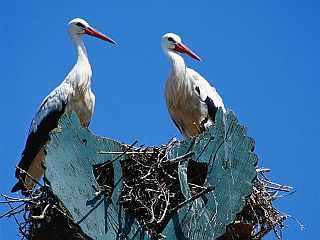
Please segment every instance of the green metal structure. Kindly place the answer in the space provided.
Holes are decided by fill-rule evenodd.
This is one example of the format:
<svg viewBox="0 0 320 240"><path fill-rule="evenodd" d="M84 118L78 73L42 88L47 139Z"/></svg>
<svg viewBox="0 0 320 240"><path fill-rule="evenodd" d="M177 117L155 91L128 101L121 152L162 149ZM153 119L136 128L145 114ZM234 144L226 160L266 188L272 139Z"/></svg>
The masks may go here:
<svg viewBox="0 0 320 240"><path fill-rule="evenodd" d="M176 142L166 153L166 160L175 160L184 155L191 153L187 159L178 163L178 174L181 191L186 201L178 208L162 231L161 236L170 239L216 239L224 234L228 225L234 222L236 216L244 207L246 197L252 193L252 185L256 175L257 156L253 153L254 141L247 136L246 128L238 123L236 118L232 111L228 110L225 114L219 109L216 118L216 123L214 127L197 137L191 138L181 142ZM127 156L116 154L97 154L101 151L116 152L123 152L129 146L111 139L94 136L89 130L81 127L75 112L69 117L65 115L60 119L58 128L51 132L51 140L45 149L47 153L44 161L45 171L45 177L50 184L52 192L63 204L74 221L81 229L88 239L148 239L152 238L132 215L121 207L120 199L123 188L123 173L121 163ZM113 165L114 188L110 197L95 191L100 188L93 173L93 166L108 162ZM187 175L189 160L206 164L207 168L206 178L202 187L209 190L197 195L190 191Z"/></svg>

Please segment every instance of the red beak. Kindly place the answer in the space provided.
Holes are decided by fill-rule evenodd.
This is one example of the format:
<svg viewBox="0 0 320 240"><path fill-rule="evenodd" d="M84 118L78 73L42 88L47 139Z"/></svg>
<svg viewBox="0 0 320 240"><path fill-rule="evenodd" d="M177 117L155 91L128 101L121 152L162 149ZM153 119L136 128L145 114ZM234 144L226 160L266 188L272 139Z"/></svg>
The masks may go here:
<svg viewBox="0 0 320 240"><path fill-rule="evenodd" d="M202 61L200 57L199 57L194 53L187 47L182 43L176 43L174 50L180 52L180 53L184 53L195 59L199 61Z"/></svg>
<svg viewBox="0 0 320 240"><path fill-rule="evenodd" d="M85 30L85 34L87 34L103 40L111 43L116 44L116 42L102 33L91 27L87 27Z"/></svg>

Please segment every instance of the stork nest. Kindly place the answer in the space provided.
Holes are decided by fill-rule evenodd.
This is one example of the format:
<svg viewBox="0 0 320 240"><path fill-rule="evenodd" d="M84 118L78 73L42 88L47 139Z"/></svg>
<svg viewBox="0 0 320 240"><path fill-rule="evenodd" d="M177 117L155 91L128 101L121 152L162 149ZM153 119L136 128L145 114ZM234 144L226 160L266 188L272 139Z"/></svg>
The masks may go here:
<svg viewBox="0 0 320 240"><path fill-rule="evenodd" d="M294 192L291 187L275 183L268 178L265 173L270 171L270 169L256 169L258 174L256 179L253 184L253 193L246 199L246 203L244 208L238 215L235 222L227 227L226 233L218 239L220 240L227 239L261 239L272 230L277 239L282 239L282 230L285 226L283 223L286 219L291 218L295 219L291 216L280 211L273 206L273 201L280 198L293 194ZM304 227L297 221L302 228Z"/></svg>
<svg viewBox="0 0 320 240"><path fill-rule="evenodd" d="M0 218L5 217L13 217L19 228L21 239L44 240L42 239L50 240L54 240L58 239L62 240L73 239L89 239L72 220L67 210L59 200L54 195L48 186L41 186L33 192L29 197L23 198L16 198L1 194L1 195L5 200L0 202L0 204L7 204L11 210L0 216Z"/></svg>
<svg viewBox="0 0 320 240"><path fill-rule="evenodd" d="M123 187L120 202L121 207L135 218L154 240L162 237L161 233L175 213L187 203L214 189L203 187L207 170L207 165L192 161L188 163L193 165L192 169L199 169L195 172L188 170L188 182L192 195L191 199L186 199L181 191L178 174L178 164L182 161L187 161L188 154L172 161L166 160L166 153L173 143L159 147L139 148L131 148L129 153L124 152L125 160L120 161L123 174ZM0 216L1 217L13 217L18 225L22 239L89 239L74 222L62 204L53 194L48 186L41 186L28 198L18 199L1 194L5 200L0 202L9 206L10 210ZM258 175L253 184L253 192L246 200L245 206L234 223L228 226L226 233L218 239L261 239L272 230L278 239L282 239L280 230L284 227L283 222L290 216L279 211L273 205L273 201L293 193L291 187L272 182L266 175L269 169L257 169ZM112 164L101 164L94 166L94 173L99 184L107 197L111 197L114 188Z"/></svg>

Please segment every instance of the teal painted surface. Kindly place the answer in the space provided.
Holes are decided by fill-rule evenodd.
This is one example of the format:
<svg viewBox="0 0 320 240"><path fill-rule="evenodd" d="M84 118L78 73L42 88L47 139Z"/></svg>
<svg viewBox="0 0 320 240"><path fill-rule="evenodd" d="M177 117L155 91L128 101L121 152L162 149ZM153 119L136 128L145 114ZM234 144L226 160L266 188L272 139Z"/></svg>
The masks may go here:
<svg viewBox="0 0 320 240"><path fill-rule="evenodd" d="M201 162L209 163L208 174L207 179L204 186L212 186L216 189L182 207L168 224L163 233L169 239L215 239L224 234L226 230L226 226L233 222L236 216L243 208L245 204L245 197L251 194L252 190L252 183L256 175L255 166L258 160L256 155L252 151L255 142L250 138L246 136L247 132L245 127L238 124L235 116L232 111L228 110L225 116L220 109L216 117L216 123L215 127L196 138L192 138L177 144L168 153L168 159L173 159L190 151L196 152L192 159ZM182 162L179 167L180 183L183 189L183 193L187 199L191 196L186 180L187 178L187 162Z"/></svg>
<svg viewBox="0 0 320 240"><path fill-rule="evenodd" d="M94 136L90 131L81 127L78 120L77 116L74 112L70 118L63 116L60 120L58 128L51 132L51 140L46 149L47 153L44 164L46 168L45 176L51 184L52 191L62 202L72 216L75 223L79 225L84 233L94 239L148 239L144 232L137 223L122 211L117 204L119 199L122 187L121 176L122 176L119 161L113 162L115 173L114 179L115 185L115 189L112 196L112 202L107 200L103 195L96 195L92 185L99 189L99 187L94 177L92 167L94 165L115 159L116 155L105 155L97 154L99 150L112 151L122 151L121 144L113 140Z"/></svg>
<svg viewBox="0 0 320 240"><path fill-rule="evenodd" d="M227 225L233 222L237 213L241 211L245 203L245 198L252 192L252 182L256 175L254 166L257 162L257 156L251 151L254 146L253 140L246 136L246 129L237 123L236 116L229 110L225 115L219 110L216 119L216 126L198 137L189 139L185 141L176 143L167 153L168 159L173 159L190 151L194 152L192 159L199 162L209 163L208 174L205 186L213 186L215 189L190 202L178 210L163 232L167 239L215 239L224 233ZM51 133L51 140L46 149L48 154L45 159L46 168L45 175L51 184L52 191L62 202L69 211L75 222L80 226L84 233L94 239L149 239L138 223L123 212L118 205L122 187L122 173L119 161L113 161L115 187L111 201L100 195L96 196L95 191L92 186L99 187L93 175L92 165L110 161L117 156L110 154L106 155L96 154L100 151L123 151L123 145L116 141L100 137L96 137L89 131L80 126L76 114L72 114L71 119L64 115L60 120L59 127ZM179 166L179 175L182 191L186 199L191 197L187 181L187 169L188 161L182 161Z"/></svg>

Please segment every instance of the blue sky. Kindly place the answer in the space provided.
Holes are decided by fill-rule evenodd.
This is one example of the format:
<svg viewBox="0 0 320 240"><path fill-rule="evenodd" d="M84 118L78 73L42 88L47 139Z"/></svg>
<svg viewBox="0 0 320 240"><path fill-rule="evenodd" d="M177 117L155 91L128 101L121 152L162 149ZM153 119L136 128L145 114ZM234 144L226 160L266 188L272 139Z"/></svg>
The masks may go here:
<svg viewBox="0 0 320 240"><path fill-rule="evenodd" d="M62 82L75 63L75 52L66 31L67 22L76 17L84 18L94 27L117 41L115 46L88 36L84 37L93 72L92 89L96 96L95 112L90 127L95 134L131 143L136 139L147 145L159 145L166 142L173 136L183 139L167 114L163 93L164 83L171 67L170 63L161 50L160 41L163 34L170 32L178 33L186 45L202 58L202 63L185 57L187 65L197 71L216 87L223 99L226 107L233 110L241 123L247 126L249 135L255 139L260 166L271 168L273 172L268 176L274 181L293 186L298 192L275 203L282 211L290 214L306 225L308 231L302 231L293 220L286 221L287 228L283 230L284 239L313 239L319 235L319 201L318 172L319 160L318 147L320 113L319 108L320 30L320 1L314 1L197 1L102 1L55 1L51 3L44 1L0 1L0 17L1 21L0 37L1 107L1 138L0 193L8 193L15 182L14 172L24 146L30 122L42 101L50 91ZM0 219L0 239L19 239L17 227L12 219ZM1 207L0 214L5 210ZM269 239L274 239L271 233Z"/></svg>

